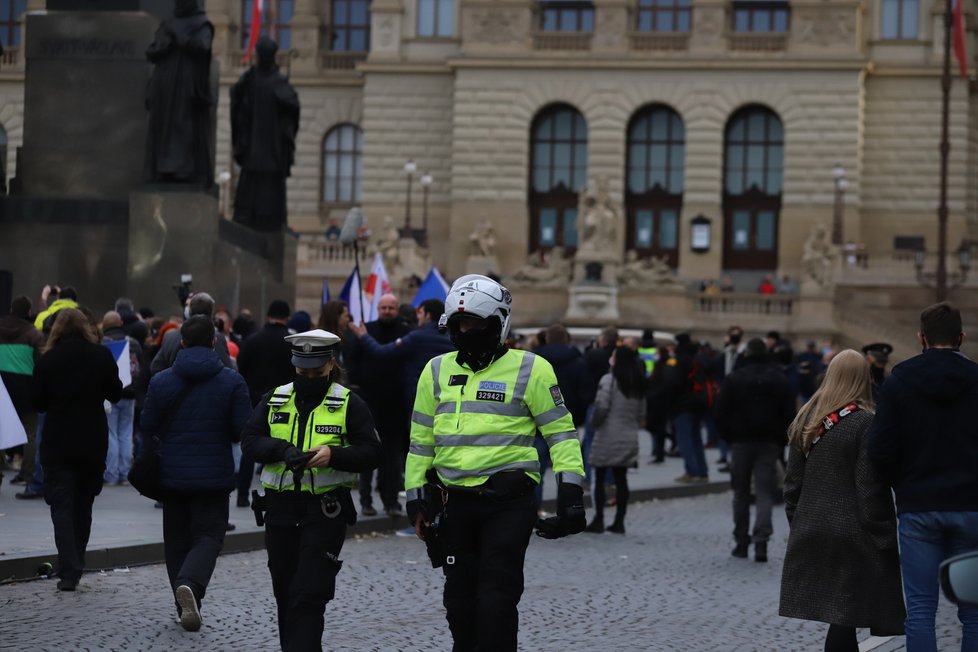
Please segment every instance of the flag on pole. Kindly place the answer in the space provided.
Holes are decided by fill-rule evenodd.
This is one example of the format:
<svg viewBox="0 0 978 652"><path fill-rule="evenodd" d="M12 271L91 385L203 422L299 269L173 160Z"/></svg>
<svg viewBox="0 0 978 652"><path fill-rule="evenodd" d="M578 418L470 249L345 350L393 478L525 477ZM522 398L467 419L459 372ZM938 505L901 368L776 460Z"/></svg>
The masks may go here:
<svg viewBox="0 0 978 652"><path fill-rule="evenodd" d="M110 340L102 343L111 351L116 361L118 367L120 380L124 388L132 384L129 337L119 340Z"/></svg>
<svg viewBox="0 0 978 652"><path fill-rule="evenodd" d="M243 65L248 63L257 43L261 29L261 19L263 8L263 0L252 0L252 8L248 44L245 52L240 63Z"/></svg>
<svg viewBox="0 0 978 652"><path fill-rule="evenodd" d="M330 301L331 299L329 287L328 278L324 276L322 282L322 286L321 305L324 305Z"/></svg>
<svg viewBox="0 0 978 652"><path fill-rule="evenodd" d="M1 378L0 379L0 451L27 443L27 434Z"/></svg>
<svg viewBox="0 0 978 652"><path fill-rule="evenodd" d="M438 299L444 302L450 287L437 269L432 265L427 275L420 285L412 303L415 308L419 307L422 302L429 299Z"/></svg>
<svg viewBox="0 0 978 652"><path fill-rule="evenodd" d="M953 29L953 36L952 40L954 53L959 65L960 75L962 79L967 79L968 73L968 68L967 53L965 39L965 25L963 13L963 0L956 0L954 6Z"/></svg>
<svg viewBox="0 0 978 652"><path fill-rule="evenodd" d="M383 261L383 256L378 252L375 256L371 269L370 275L365 285L364 293L367 303L365 307L365 318L368 322L378 320L378 304L382 295L392 293L392 288Z"/></svg>
<svg viewBox="0 0 978 652"><path fill-rule="evenodd" d="M357 325L361 323L366 314L366 302L362 291L359 276L355 267L344 284L344 285L338 298L347 304L352 320L353 324Z"/></svg>

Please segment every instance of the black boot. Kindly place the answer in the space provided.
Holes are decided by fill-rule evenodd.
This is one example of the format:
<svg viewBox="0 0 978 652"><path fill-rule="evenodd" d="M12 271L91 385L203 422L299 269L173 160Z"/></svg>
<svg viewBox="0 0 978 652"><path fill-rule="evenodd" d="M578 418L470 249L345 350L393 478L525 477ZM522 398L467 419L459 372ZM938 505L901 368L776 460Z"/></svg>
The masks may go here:
<svg viewBox="0 0 978 652"><path fill-rule="evenodd" d="M605 529L603 522L603 517L595 516L591 523L587 525L584 531L592 533L603 533Z"/></svg>
<svg viewBox="0 0 978 652"><path fill-rule="evenodd" d="M755 562L768 562L767 549L767 542L756 542L755 545Z"/></svg>
<svg viewBox="0 0 978 652"><path fill-rule="evenodd" d="M738 558L747 558L748 554L748 550L749 544L746 542L738 542L733 550L732 549L731 555Z"/></svg>
<svg viewBox="0 0 978 652"><path fill-rule="evenodd" d="M607 531L618 534L625 534L625 528L622 520L616 518L612 525L607 528Z"/></svg>

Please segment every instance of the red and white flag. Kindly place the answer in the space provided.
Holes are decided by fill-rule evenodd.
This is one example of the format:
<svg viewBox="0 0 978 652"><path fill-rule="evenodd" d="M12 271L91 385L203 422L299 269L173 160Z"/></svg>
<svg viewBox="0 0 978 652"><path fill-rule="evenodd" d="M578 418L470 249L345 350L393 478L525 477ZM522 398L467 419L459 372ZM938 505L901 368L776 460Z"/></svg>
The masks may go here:
<svg viewBox="0 0 978 652"><path fill-rule="evenodd" d="M253 4L249 34L248 45L241 61L242 64L247 64L256 46L261 30L261 20L263 8L264 0L252 0Z"/></svg>
<svg viewBox="0 0 978 652"><path fill-rule="evenodd" d="M364 287L364 293L367 303L365 317L366 321L375 321L378 317L378 306L380 298L385 294L392 293L392 288L383 261L382 255L378 251L375 255L370 274Z"/></svg>
<svg viewBox="0 0 978 652"><path fill-rule="evenodd" d="M965 40L965 24L963 12L963 0L956 0L954 8L953 27L952 26L953 35L952 39L954 55L958 62L961 79L967 79L968 75L968 67L967 52Z"/></svg>

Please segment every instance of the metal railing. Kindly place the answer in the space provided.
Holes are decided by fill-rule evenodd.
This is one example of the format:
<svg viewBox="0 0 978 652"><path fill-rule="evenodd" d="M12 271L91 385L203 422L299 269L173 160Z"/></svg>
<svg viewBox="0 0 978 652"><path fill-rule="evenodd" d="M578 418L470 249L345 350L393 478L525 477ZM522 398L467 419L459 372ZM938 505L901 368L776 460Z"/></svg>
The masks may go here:
<svg viewBox="0 0 978 652"><path fill-rule="evenodd" d="M0 56L0 70L18 67L20 63L20 48L6 48Z"/></svg>

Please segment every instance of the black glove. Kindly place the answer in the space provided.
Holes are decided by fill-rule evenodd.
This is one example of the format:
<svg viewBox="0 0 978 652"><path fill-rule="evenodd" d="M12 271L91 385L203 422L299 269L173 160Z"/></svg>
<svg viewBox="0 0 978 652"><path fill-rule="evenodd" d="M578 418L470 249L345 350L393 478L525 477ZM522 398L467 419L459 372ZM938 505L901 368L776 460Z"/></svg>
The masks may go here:
<svg viewBox="0 0 978 652"><path fill-rule="evenodd" d="M418 515L422 516L423 521L428 521L427 514L427 504L425 500L419 498L411 500L406 503L406 512L411 525L416 526Z"/></svg>
<svg viewBox="0 0 978 652"><path fill-rule="evenodd" d="M583 531L586 525L586 518L583 503L583 487L568 483L560 483L558 487L557 506L557 516L546 519L538 519L536 526L536 534L542 538L553 539L560 538Z"/></svg>
<svg viewBox="0 0 978 652"><path fill-rule="evenodd" d="M304 453L294 446L289 446L284 455L283 459L286 467L295 473L304 471L307 463L316 455L315 451Z"/></svg>

